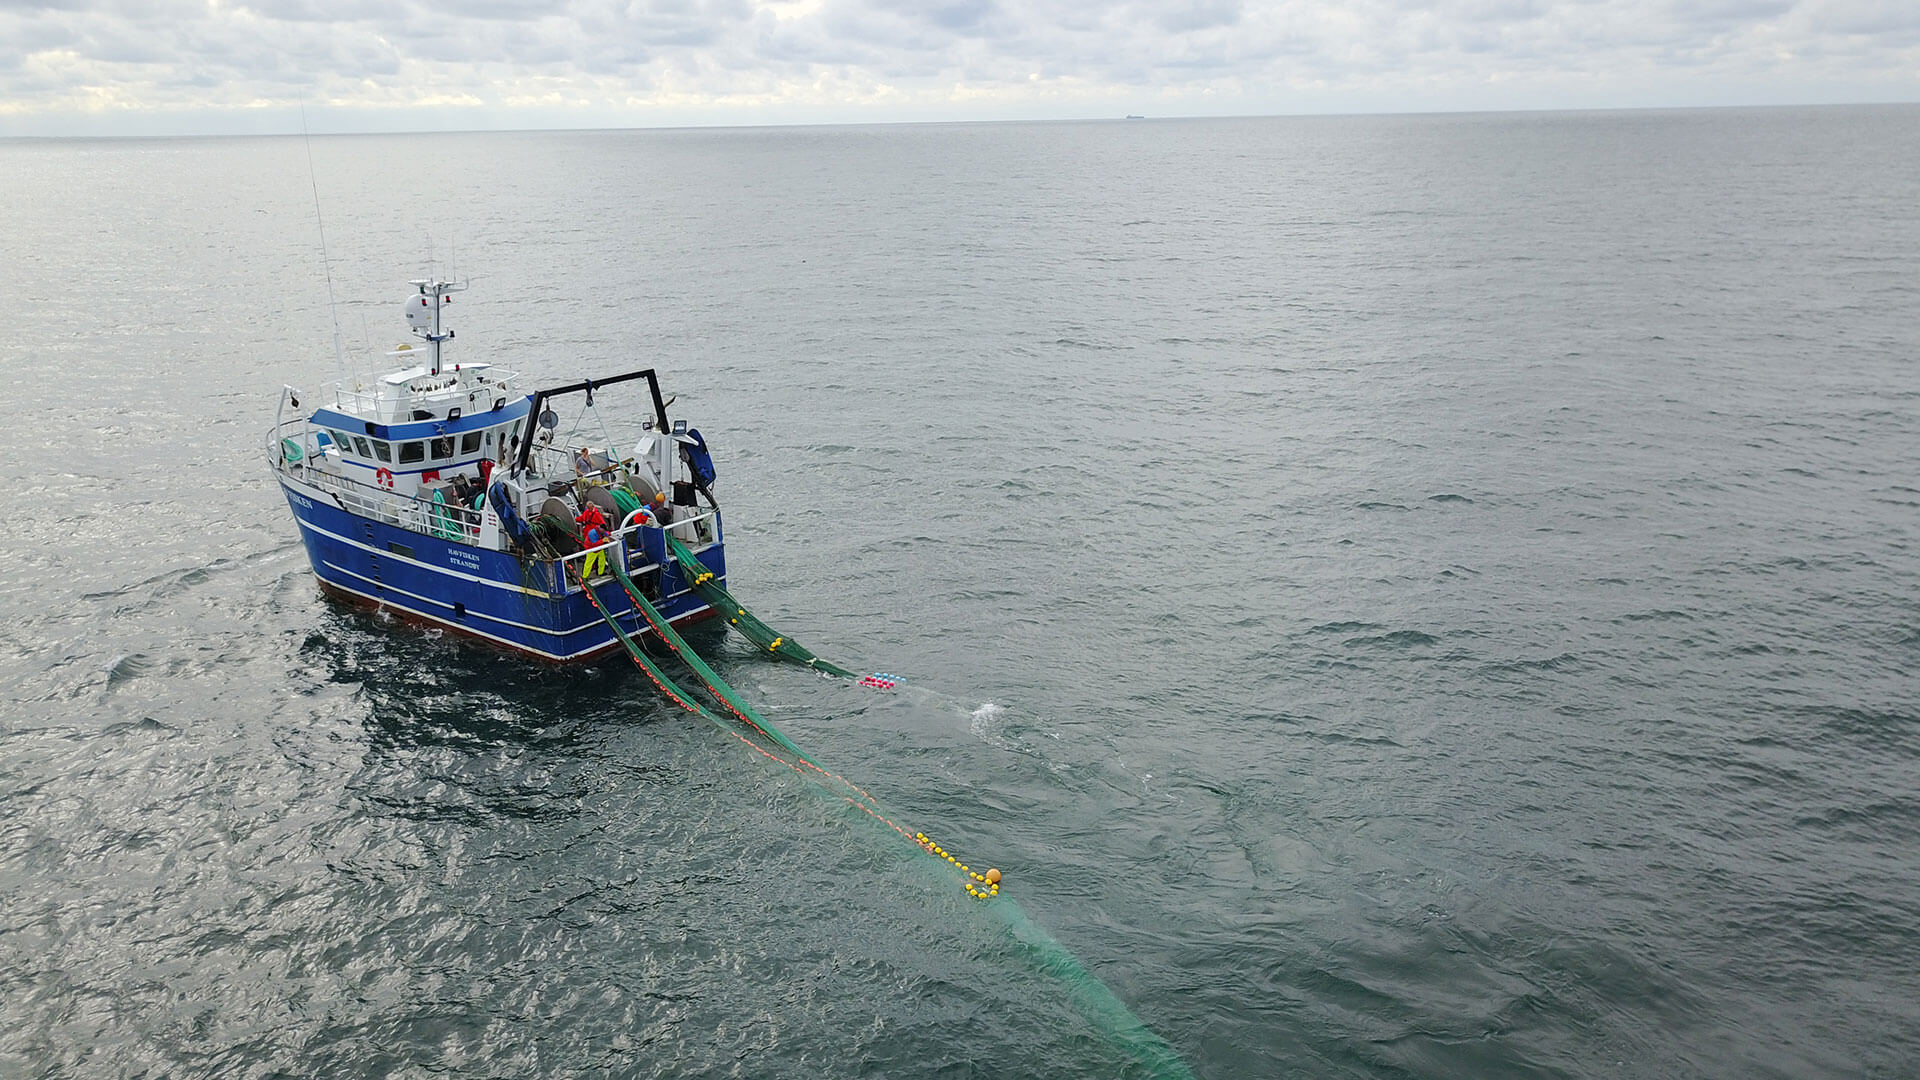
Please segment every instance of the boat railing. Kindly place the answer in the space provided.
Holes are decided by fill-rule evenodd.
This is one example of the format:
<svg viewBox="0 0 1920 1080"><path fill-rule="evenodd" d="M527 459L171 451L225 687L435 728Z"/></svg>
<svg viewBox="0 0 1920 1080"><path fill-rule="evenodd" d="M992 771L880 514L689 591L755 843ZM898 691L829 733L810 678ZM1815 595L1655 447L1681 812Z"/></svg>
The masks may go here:
<svg viewBox="0 0 1920 1080"><path fill-rule="evenodd" d="M269 427L266 442L271 465L277 470L329 493L344 511L422 534L469 545L478 541L480 513L457 503L438 502L351 477L315 464L327 452L318 440L319 432L300 418ZM659 562L649 560L639 539L643 530L654 527L637 521L638 511L628 516L605 543L561 557L556 568L555 585L561 593L577 593L576 574L579 564L593 552L607 552L610 558L619 557L630 574L641 574L661 568ZM678 516L667 528L697 554L720 541L718 513L710 509ZM611 481L615 469L603 472Z"/></svg>
<svg viewBox="0 0 1920 1080"><path fill-rule="evenodd" d="M373 518L411 531L465 544L477 544L480 528L479 511L455 502L437 502L428 498L400 493L384 486L321 470L314 470L309 476L309 482L333 494L343 509L362 517Z"/></svg>
<svg viewBox="0 0 1920 1080"><path fill-rule="evenodd" d="M559 578L568 593L578 591L579 572L587 558L597 552L604 552L610 560L618 558L631 576L661 568L660 563L648 561L644 546L639 541L642 531L655 527L635 521L637 510L601 544L561 557ZM717 514L711 510L674 520L667 528L689 545L689 549L697 553L713 546L717 541ZM713 522L711 526L702 527L706 522Z"/></svg>
<svg viewBox="0 0 1920 1080"><path fill-rule="evenodd" d="M408 399L408 395L390 393L383 382L384 375L368 374L350 380L342 380L322 385L322 394L331 393L336 409L351 415L372 416L380 413L382 405ZM519 377L515 372L489 370L484 374L474 378L466 385L471 392L488 391L489 399L483 406L476 401L476 409L490 409L495 395L503 395L509 399L515 395L511 383Z"/></svg>
<svg viewBox="0 0 1920 1080"><path fill-rule="evenodd" d="M445 540L470 544L478 541L480 515L475 509L459 504L411 495L316 466L315 459L325 454L313 430L305 427L304 419L282 423L269 431L270 459L276 469L331 494L344 511ZM288 428L301 428L289 435Z"/></svg>
<svg viewBox="0 0 1920 1080"><path fill-rule="evenodd" d="M269 462L276 470L301 474L313 468L312 459L324 451L318 440L320 432L311 427L303 417L278 423L266 430L265 447Z"/></svg>
<svg viewBox="0 0 1920 1080"><path fill-rule="evenodd" d="M582 479L605 486L617 483L621 478L621 470L631 464L610 456L606 468L584 470L580 468L576 451L536 443L530 456L531 473L537 477Z"/></svg>
<svg viewBox="0 0 1920 1080"><path fill-rule="evenodd" d="M350 390L336 384L333 389L334 406L338 411L355 416L369 416L376 415L378 411L376 406L380 398L378 391Z"/></svg>

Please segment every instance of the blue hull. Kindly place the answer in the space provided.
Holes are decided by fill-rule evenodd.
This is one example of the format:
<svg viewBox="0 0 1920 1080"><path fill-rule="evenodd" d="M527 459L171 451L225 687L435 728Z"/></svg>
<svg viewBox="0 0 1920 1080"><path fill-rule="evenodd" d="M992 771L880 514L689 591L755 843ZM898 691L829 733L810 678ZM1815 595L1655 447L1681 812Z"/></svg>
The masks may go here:
<svg viewBox="0 0 1920 1080"><path fill-rule="evenodd" d="M564 663L591 660L621 647L617 639L578 587L568 588L557 562L519 559L504 552L486 550L349 513L324 496L297 491L283 480L281 486L297 522L313 571L328 592L349 602L390 610L404 617L548 661ZM659 610L677 625L715 614L686 584L672 562L658 572ZM629 635L645 632L648 626L617 584L602 584L597 592ZM715 544L697 553L700 560L719 580L725 577L723 544ZM643 558L636 550L632 558L636 575Z"/></svg>

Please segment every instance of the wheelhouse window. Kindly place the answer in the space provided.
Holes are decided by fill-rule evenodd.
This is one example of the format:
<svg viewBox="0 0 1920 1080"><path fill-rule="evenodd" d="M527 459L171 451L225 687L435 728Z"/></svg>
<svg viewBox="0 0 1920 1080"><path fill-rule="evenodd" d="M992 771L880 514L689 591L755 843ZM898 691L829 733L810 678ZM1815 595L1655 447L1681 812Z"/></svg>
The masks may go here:
<svg viewBox="0 0 1920 1080"><path fill-rule="evenodd" d="M383 440L372 440L373 457L382 462L391 462L392 458L389 443ZM365 449L363 445L363 454Z"/></svg>
<svg viewBox="0 0 1920 1080"><path fill-rule="evenodd" d="M462 438L460 451L462 455L471 454L479 451L482 441L482 433L478 431L466 433Z"/></svg>
<svg viewBox="0 0 1920 1080"><path fill-rule="evenodd" d="M449 437L431 439L430 452L430 457L437 462L451 459L454 452L454 440Z"/></svg>
<svg viewBox="0 0 1920 1080"><path fill-rule="evenodd" d="M401 444L398 461L402 464L420 463L425 457L425 445L419 441L410 441Z"/></svg>
<svg viewBox="0 0 1920 1080"><path fill-rule="evenodd" d="M355 447L359 456L363 458L371 456L367 439L359 436L353 436L350 445Z"/></svg>

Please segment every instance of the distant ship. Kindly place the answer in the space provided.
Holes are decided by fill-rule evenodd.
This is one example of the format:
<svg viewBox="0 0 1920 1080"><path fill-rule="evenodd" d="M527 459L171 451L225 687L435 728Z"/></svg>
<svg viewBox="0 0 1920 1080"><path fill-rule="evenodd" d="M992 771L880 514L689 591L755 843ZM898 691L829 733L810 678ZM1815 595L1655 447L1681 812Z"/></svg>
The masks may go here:
<svg viewBox="0 0 1920 1080"><path fill-rule="evenodd" d="M1143 120L1147 118L1142 115L1134 114L1128 114L1124 119L1131 120Z"/></svg>
<svg viewBox="0 0 1920 1080"><path fill-rule="evenodd" d="M284 387L266 443L270 463L295 518L314 573L327 594L550 662L588 661L622 647L621 633L643 634L650 626L631 594L619 589L624 609L589 591L588 584L611 575L635 589L671 624L714 615L702 593L717 597L726 571L713 464L704 438L684 420L670 420L655 371L649 368L527 393L518 388L518 376L485 363L446 363L443 310L464 286L431 278L412 282L405 318L426 349L403 344L391 353L396 369L324 386L306 417L283 419L300 405L297 390ZM601 419L596 397L614 386L642 381L650 393L651 414ZM588 436L560 436L553 403L564 398L595 419Z"/></svg>

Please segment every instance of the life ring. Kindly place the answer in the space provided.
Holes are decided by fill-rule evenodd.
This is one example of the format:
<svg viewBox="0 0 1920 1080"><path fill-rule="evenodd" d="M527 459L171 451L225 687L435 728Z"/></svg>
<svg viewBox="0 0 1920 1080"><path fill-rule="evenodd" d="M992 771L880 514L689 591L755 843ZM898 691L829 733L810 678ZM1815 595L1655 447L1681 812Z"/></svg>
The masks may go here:
<svg viewBox="0 0 1920 1080"><path fill-rule="evenodd" d="M394 475L391 470L381 467L376 470L376 479L380 485L390 490L394 488Z"/></svg>

